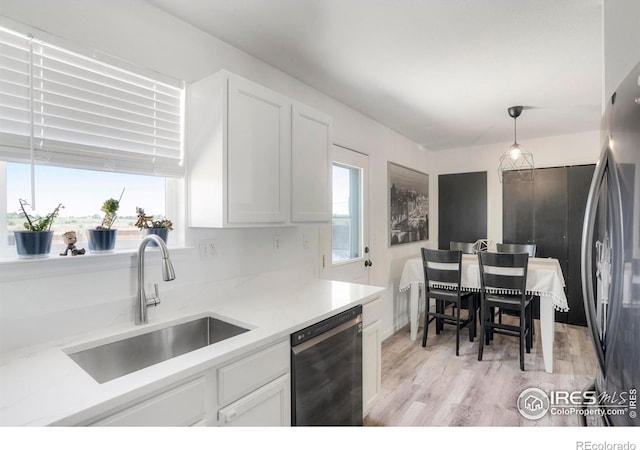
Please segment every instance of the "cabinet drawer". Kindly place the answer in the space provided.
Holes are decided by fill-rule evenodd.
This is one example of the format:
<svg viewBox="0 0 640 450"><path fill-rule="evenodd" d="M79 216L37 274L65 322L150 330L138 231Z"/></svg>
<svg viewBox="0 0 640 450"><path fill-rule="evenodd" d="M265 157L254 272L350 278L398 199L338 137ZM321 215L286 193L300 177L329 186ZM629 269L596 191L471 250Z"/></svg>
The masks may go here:
<svg viewBox="0 0 640 450"><path fill-rule="evenodd" d="M224 406L253 391L270 381L289 371L290 361L290 348L289 341L287 340L218 369L217 373L218 385L218 404Z"/></svg>
<svg viewBox="0 0 640 450"><path fill-rule="evenodd" d="M201 420L205 415L205 383L204 378L199 378L185 384L161 393L152 398L130 407L92 424L92 426L186 426L194 424Z"/></svg>
<svg viewBox="0 0 640 450"><path fill-rule="evenodd" d="M368 303L363 305L363 327L367 327L381 318L382 308L382 300L379 298L377 298Z"/></svg>
<svg viewBox="0 0 640 450"><path fill-rule="evenodd" d="M285 374L224 408L219 411L218 418L221 426L289 426L291 422L290 379L289 374Z"/></svg>

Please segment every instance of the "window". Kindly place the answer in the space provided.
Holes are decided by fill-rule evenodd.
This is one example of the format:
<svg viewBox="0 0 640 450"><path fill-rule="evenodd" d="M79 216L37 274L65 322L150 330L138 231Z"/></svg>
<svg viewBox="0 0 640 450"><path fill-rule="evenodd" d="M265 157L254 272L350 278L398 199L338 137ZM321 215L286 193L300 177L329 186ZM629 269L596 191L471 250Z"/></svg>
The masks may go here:
<svg viewBox="0 0 640 450"><path fill-rule="evenodd" d="M0 101L2 108L0 115L0 155L4 160L132 173L182 177L182 125L184 90L181 86L172 86L36 39L0 28Z"/></svg>
<svg viewBox="0 0 640 450"><path fill-rule="evenodd" d="M362 231L361 186L361 170L334 162L332 175L333 183L332 194L333 198L332 215L332 263L338 263L361 257L362 253L361 235Z"/></svg>
<svg viewBox="0 0 640 450"><path fill-rule="evenodd" d="M109 198L118 198L124 187L117 225L119 247L129 239L140 239L140 234L133 225L136 206L142 207L155 218L169 216L174 208L167 211L166 200L179 197L165 188L180 190L182 179L184 96L183 83L133 67L120 68L88 55L86 51L71 51L53 37L42 39L0 27L0 186L7 194L0 197L0 253L11 255L7 248L12 242L12 230L22 228L22 221L17 215L20 197L31 203L33 192L37 193L36 214L45 215L61 203L65 206L53 227L58 231L77 231L80 239L86 241L84 229L99 225L102 217L101 204ZM180 218L168 217L180 224Z"/></svg>
<svg viewBox="0 0 640 450"><path fill-rule="evenodd" d="M42 215L49 213L61 202L64 207L52 227L54 234L54 244L63 244L61 233L68 231L76 231L80 243L88 241L85 230L99 226L104 215L100 209L103 202L109 198L118 199L124 188L117 219L114 225L118 230L118 241L140 240L140 232L135 226L136 218L136 207L142 207L155 218L166 217L165 204L165 179L161 177L144 176L46 166L36 166L36 189L38 193L37 211ZM24 218L19 212L19 199L24 198L29 189L29 164L6 163L7 204L7 243L9 247L15 245L12 231L23 229Z"/></svg>

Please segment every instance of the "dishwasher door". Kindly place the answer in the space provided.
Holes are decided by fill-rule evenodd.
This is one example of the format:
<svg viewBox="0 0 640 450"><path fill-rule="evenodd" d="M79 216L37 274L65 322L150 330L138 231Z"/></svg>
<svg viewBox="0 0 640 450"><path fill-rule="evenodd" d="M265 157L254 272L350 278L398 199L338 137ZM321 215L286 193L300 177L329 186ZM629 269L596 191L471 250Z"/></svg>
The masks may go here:
<svg viewBox="0 0 640 450"><path fill-rule="evenodd" d="M292 335L292 425L301 426L342 426L363 424L362 360L362 307L358 306Z"/></svg>

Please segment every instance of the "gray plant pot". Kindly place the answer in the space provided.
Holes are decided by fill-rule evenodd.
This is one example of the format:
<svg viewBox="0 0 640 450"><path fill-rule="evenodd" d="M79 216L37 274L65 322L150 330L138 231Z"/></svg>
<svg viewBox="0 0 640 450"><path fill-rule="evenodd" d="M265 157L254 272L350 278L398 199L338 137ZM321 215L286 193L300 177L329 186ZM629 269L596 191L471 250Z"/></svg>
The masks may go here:
<svg viewBox="0 0 640 450"><path fill-rule="evenodd" d="M44 258L48 257L51 249L51 245L54 232L52 231L29 231L23 230L21 231L14 231L17 252L19 257L27 259L36 258Z"/></svg>
<svg viewBox="0 0 640 450"><path fill-rule="evenodd" d="M155 234L157 235L164 240L165 243L167 243L168 237L168 232L169 232L168 228L147 228L146 230L146 234ZM157 244L152 241L148 243L148 246L153 247L157 247Z"/></svg>
<svg viewBox="0 0 640 450"><path fill-rule="evenodd" d="M100 230L92 229L87 230L88 236L88 242L90 253L106 253L113 252L115 247L116 241L117 229L102 229Z"/></svg>

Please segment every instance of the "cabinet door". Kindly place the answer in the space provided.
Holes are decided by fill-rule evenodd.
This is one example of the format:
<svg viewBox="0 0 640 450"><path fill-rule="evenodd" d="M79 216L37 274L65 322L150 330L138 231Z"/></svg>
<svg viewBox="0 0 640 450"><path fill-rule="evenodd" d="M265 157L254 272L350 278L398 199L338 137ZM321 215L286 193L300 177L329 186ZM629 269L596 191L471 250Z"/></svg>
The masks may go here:
<svg viewBox="0 0 640 450"><path fill-rule="evenodd" d="M366 416L377 399L381 388L381 321L378 320L363 329L363 415Z"/></svg>
<svg viewBox="0 0 640 450"><path fill-rule="evenodd" d="M439 248L448 250L450 246L450 241L467 242L474 242L479 239L487 239L487 172L473 172L469 173L443 174L438 176L438 222L439 238L438 242Z"/></svg>
<svg viewBox="0 0 640 450"><path fill-rule="evenodd" d="M569 312L555 312L556 321L585 326L584 310L582 299L580 260L580 245L586 198L594 169L594 165L534 169L534 181L516 181L503 184L503 243L537 243L537 257L550 257L558 259L565 279L567 297L570 308Z"/></svg>
<svg viewBox="0 0 640 450"><path fill-rule="evenodd" d="M502 184L503 192L503 243L516 243L529 244L534 243L534 208L532 207L534 196L534 180L516 180L515 178L509 183Z"/></svg>
<svg viewBox="0 0 640 450"><path fill-rule="evenodd" d="M227 201L228 223L272 223L287 222L290 210L289 202L291 133L291 104L287 98L259 85L238 77L230 76L228 82L227 163Z"/></svg>
<svg viewBox="0 0 640 450"><path fill-rule="evenodd" d="M220 406L226 405L251 392L290 370L290 342L286 340L217 369L218 399Z"/></svg>
<svg viewBox="0 0 640 450"><path fill-rule="evenodd" d="M205 404L206 394L205 379L202 377L178 387L160 393L149 399L111 415L91 424L93 426L115 426L119 427L128 426L188 426L200 423L205 420L206 408Z"/></svg>
<svg viewBox="0 0 640 450"><path fill-rule="evenodd" d="M294 104L292 110L292 193L292 222L327 222L331 220L330 197L330 164L329 153L331 142L331 118L325 114L303 105Z"/></svg>
<svg viewBox="0 0 640 450"><path fill-rule="evenodd" d="M533 205L534 211L534 237L537 248L537 257L550 257L558 259L564 275L567 275L567 222L568 206L567 167L554 167L550 168L536 169L535 173Z"/></svg>
<svg viewBox="0 0 640 450"><path fill-rule="evenodd" d="M569 167L568 172L568 231L567 235L568 241L568 268L565 278L567 296L569 304L569 310L566 323L577 325L587 326L587 324L583 300L581 264L581 249L582 229L584 222L588 193L596 165L585 165L581 166Z"/></svg>
<svg viewBox="0 0 640 450"><path fill-rule="evenodd" d="M219 411L218 417L220 426L290 426L291 422L290 378L289 374L285 374Z"/></svg>

